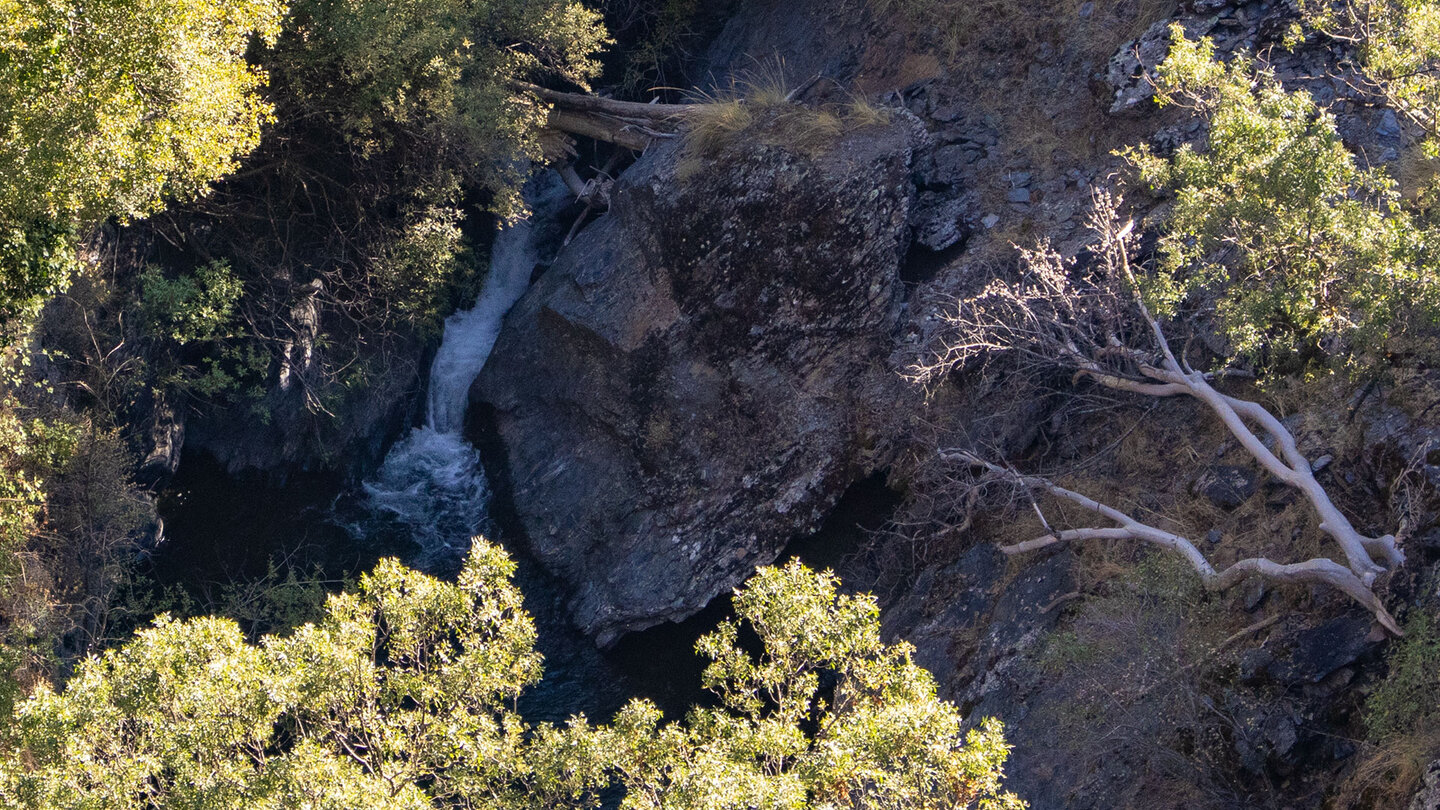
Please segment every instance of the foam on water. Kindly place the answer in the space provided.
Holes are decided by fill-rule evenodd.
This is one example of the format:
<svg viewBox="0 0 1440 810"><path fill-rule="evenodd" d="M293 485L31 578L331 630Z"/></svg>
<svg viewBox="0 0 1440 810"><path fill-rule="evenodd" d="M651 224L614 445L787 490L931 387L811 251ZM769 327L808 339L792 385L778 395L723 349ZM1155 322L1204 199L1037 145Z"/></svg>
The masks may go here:
<svg viewBox="0 0 1440 810"><path fill-rule="evenodd" d="M474 306L449 317L431 369L426 423L393 446L375 475L363 484L368 508L374 515L391 519L406 527L422 552L410 563L421 566L460 556L468 550L470 538L484 529L490 492L477 450L462 438L469 389L484 366L498 336L504 316L526 291L539 255L542 237L528 220L500 230L492 246L490 270ZM525 195L537 217L552 213L566 201L564 186L543 174L528 184Z"/></svg>
<svg viewBox="0 0 1440 810"><path fill-rule="evenodd" d="M368 507L375 514L391 518L409 529L412 538L421 548L420 556L413 563L422 567L428 563L461 555L468 549L469 538L481 531L486 517L490 489L480 464L479 453L456 433L441 432L427 426L415 429L392 449L375 475L363 484Z"/></svg>

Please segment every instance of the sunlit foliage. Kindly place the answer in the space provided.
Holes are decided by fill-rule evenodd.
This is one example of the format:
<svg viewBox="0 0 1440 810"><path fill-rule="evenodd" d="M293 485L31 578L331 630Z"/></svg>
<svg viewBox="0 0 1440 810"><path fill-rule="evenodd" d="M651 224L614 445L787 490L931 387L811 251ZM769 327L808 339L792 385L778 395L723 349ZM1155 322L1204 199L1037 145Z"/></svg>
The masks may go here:
<svg viewBox="0 0 1440 810"><path fill-rule="evenodd" d="M1175 200L1161 244L1162 266L1148 293L1163 312L1173 312L1180 301L1212 302L1220 326L1236 352L1266 364L1347 354L1345 347L1378 347L1411 313L1428 317L1434 310L1437 290L1433 238L1402 209L1393 183L1380 171L1360 168L1340 140L1332 114L1317 107L1305 91L1287 92L1270 73L1240 56L1225 64L1216 61L1209 40L1190 41L1176 28L1171 54L1160 67L1157 99L1163 104L1189 104L1209 119L1208 149L1183 146L1167 159L1143 147L1127 152L1146 182L1174 193Z"/></svg>
<svg viewBox="0 0 1440 810"><path fill-rule="evenodd" d="M1007 751L995 722L964 735L957 708L936 698L931 677L909 660L909 647L881 644L873 598L837 596L834 577L798 566L764 570L737 597L737 614L759 634L766 652L757 660L738 649L738 625L727 624L700 645L715 660L705 677L723 705L693 711L683 724L661 724L658 710L644 701L632 702L611 726L594 726L579 716L566 726L531 728L513 711L516 695L540 678L534 628L508 578L515 567L500 549L478 540L457 584L446 584L386 560L362 580L356 593L331 597L323 621L249 645L233 621L210 618L178 622L163 617L123 647L83 663L62 693L41 687L17 712L17 745L0 760L0 801L32 808L107 807L379 807L384 808L597 806L601 792L619 782L628 808L966 807L1016 808L1022 803L999 790L1000 768Z"/></svg>
<svg viewBox="0 0 1440 810"><path fill-rule="evenodd" d="M1440 3L1433 0L1302 0L1300 6L1306 13L1306 22L1322 31L1358 46L1361 68L1395 107L1420 126L1429 138L1432 154L1440 146L1434 139L1440 136Z"/></svg>
<svg viewBox="0 0 1440 810"><path fill-rule="evenodd" d="M124 219L153 213L168 199L201 195L208 183L233 170L237 158L254 148L271 109L257 94L266 77L243 58L254 35L270 41L278 34L282 4L273 0L105 0L81 4L65 0L0 0L0 241L0 272L4 279L1 315L13 317L40 295L63 284L72 233L114 216Z"/></svg>
<svg viewBox="0 0 1440 810"><path fill-rule="evenodd" d="M496 548L479 545L456 585L445 584L387 561L362 580L357 592L331 598L324 620L284 638L267 637L258 645L248 644L233 621L211 617L177 623L163 617L124 647L84 663L61 694L42 687L18 711L19 748L7 766L6 799L25 807L77 807L98 803L114 807L431 807L430 801L463 792L474 797L507 791L523 731L507 704L540 674L533 627L507 577L514 566Z"/></svg>
<svg viewBox="0 0 1440 810"><path fill-rule="evenodd" d="M34 666L36 656L45 654L36 647L45 641L52 616L46 575L30 544L40 527L45 503L44 476L62 466L75 451L80 437L72 425L22 418L13 399L0 400L0 715L8 713L20 687L18 675Z"/></svg>
<svg viewBox="0 0 1440 810"><path fill-rule="evenodd" d="M1018 808L1024 803L1000 790L1001 767L1008 752L997 721L965 733L958 707L937 698L932 676L911 661L909 644L887 645L880 640L877 606L872 596L839 595L835 577L793 562L784 568L764 568L735 596L735 613L758 637L764 651L757 659L740 642L741 624L725 622L697 646L712 662L704 674L704 684L721 699L718 707L694 709L683 724L662 724L658 710L643 701L631 702L616 720L613 732L627 791L626 808L680 808L691 809L888 807L893 808Z"/></svg>

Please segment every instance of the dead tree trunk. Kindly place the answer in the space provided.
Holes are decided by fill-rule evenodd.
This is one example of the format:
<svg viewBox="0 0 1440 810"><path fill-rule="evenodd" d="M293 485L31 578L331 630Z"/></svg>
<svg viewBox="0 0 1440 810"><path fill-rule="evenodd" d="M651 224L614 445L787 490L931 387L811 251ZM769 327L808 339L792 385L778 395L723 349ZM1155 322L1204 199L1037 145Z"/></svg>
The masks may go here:
<svg viewBox="0 0 1440 810"><path fill-rule="evenodd" d="M1370 538L1354 528L1318 482L1289 429L1260 404L1220 393L1211 383L1212 376L1198 372L1174 354L1161 327L1141 299L1126 248L1132 224L1119 222L1114 201L1108 195L1098 194L1091 224L1100 238L1101 269L1085 280L1072 280L1068 266L1046 249L1024 252L1026 276L1018 285L997 280L975 297L961 302L955 314L946 318L955 331L934 361L916 368L912 377L921 381L994 353L1009 353L1037 366L1068 368L1108 388L1152 397L1190 396L1205 404L1264 470L1302 494L1320 519L1320 529L1340 547L1346 565L1324 557L1285 565L1263 558L1244 559L1218 572L1189 539L1139 522L1123 512L1040 477L1023 475L968 451L950 451L946 457L984 470L991 476L1077 504L1115 523L1114 527L1049 530L1045 536L1003 548L1006 554L1017 554L1059 543L1095 539L1132 539L1153 543L1184 556L1210 589L1225 589L1253 574L1282 582L1322 583L1335 587L1367 608L1389 632L1400 635L1399 627L1372 590L1376 577L1405 560L1393 534ZM1269 436L1277 451L1269 449L1261 434Z"/></svg>
<svg viewBox="0 0 1440 810"><path fill-rule="evenodd" d="M650 104L622 101L590 95L556 91L517 81L516 88L537 98L550 106L546 127L558 133L587 137L635 150L641 151L655 141L675 137L684 121L701 105L689 104Z"/></svg>

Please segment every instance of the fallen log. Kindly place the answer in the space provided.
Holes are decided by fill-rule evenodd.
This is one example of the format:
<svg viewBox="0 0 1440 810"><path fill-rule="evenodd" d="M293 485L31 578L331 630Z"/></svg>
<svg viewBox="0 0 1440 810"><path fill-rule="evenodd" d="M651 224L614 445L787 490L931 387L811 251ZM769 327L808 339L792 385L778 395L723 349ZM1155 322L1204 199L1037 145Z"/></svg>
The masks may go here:
<svg viewBox="0 0 1440 810"><path fill-rule="evenodd" d="M569 135L588 137L640 152L654 141L676 137L687 118L703 105L647 103L623 101L585 94L557 91L522 82L515 82L516 89L531 95L550 106L547 128Z"/></svg>

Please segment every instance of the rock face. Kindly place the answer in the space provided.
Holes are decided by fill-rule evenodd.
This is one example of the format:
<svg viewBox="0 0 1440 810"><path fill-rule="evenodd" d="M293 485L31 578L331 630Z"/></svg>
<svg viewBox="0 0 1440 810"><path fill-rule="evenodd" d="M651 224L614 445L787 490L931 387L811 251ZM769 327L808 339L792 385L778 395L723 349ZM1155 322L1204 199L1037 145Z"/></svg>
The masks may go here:
<svg viewBox="0 0 1440 810"><path fill-rule="evenodd" d="M1429 764L1423 777L1421 786L1409 805L1409 810L1440 810L1440 759Z"/></svg>
<svg viewBox="0 0 1440 810"><path fill-rule="evenodd" d="M814 529L845 487L882 462L872 451L874 428L904 386L886 362L901 310L900 262L911 200L911 131L900 124L851 131L817 158L746 136L695 171L678 143L651 149L618 183L610 213L578 236L512 311L471 398L491 405L506 452L514 501L537 557L574 588L572 612L578 625L605 646L625 632L689 615L775 557L789 538Z"/></svg>
<svg viewBox="0 0 1440 810"><path fill-rule="evenodd" d="M355 481L372 471L382 460L387 441L400 434L411 421L420 391L419 365L422 349L417 343L407 351L397 351L384 375L364 391L364 396L352 396L336 409L334 418L317 414L307 407L306 394L298 385L285 389L275 385L266 394L259 409L267 416L261 420L237 410L208 413L184 421L184 452L198 451L214 457L229 473L256 472L281 479L295 472L338 471Z"/></svg>

